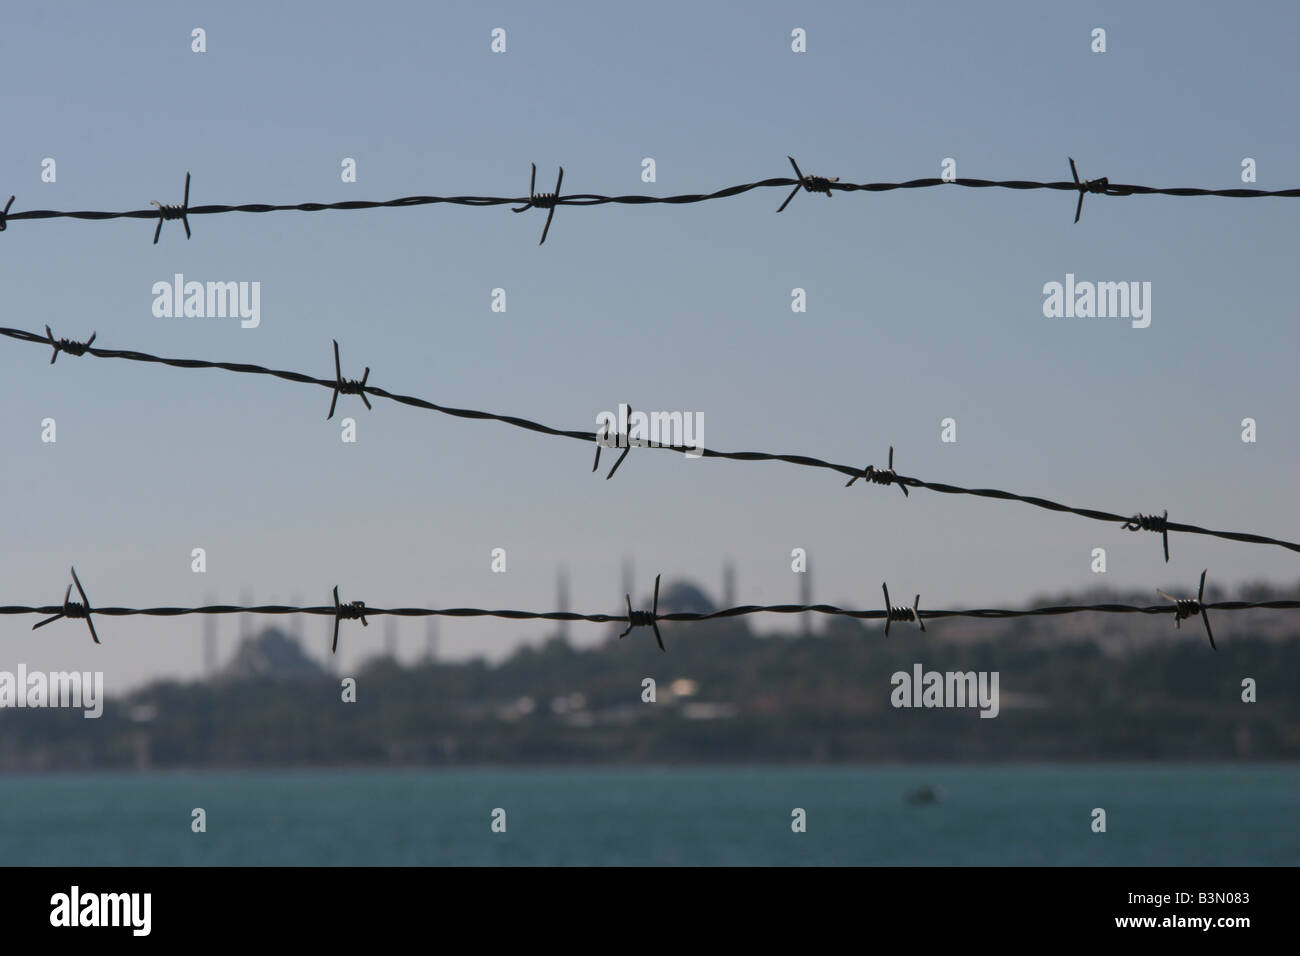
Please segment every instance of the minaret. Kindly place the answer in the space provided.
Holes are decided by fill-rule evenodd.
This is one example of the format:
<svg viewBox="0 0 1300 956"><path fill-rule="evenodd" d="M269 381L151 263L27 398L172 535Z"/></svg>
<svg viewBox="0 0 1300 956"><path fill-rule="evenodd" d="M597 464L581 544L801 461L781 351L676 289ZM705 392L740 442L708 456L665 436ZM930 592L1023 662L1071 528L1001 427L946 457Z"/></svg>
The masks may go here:
<svg viewBox="0 0 1300 956"><path fill-rule="evenodd" d="M397 657L397 652L398 640L396 626L396 617L388 614L385 618L384 639L385 657L390 660L395 661Z"/></svg>
<svg viewBox="0 0 1300 956"><path fill-rule="evenodd" d="M633 592L634 588L634 584L633 563L631 558L625 557L622 564L622 590L625 595L630 595L635 603L636 596ZM622 607L625 611L625 602Z"/></svg>
<svg viewBox="0 0 1300 956"><path fill-rule="evenodd" d="M205 676L209 679L215 677L217 669L216 615L204 615L202 628L203 663ZM210 595L206 600L209 605L215 603Z"/></svg>
<svg viewBox="0 0 1300 956"><path fill-rule="evenodd" d="M736 582L734 565L729 561L725 561L723 569L722 608L734 607L736 603Z"/></svg>
<svg viewBox="0 0 1300 956"><path fill-rule="evenodd" d="M562 568L558 571L557 580L557 602L556 607L558 611L565 612L570 611L568 579L566 570ZM569 621L559 621L557 631L560 638L567 641L569 634Z"/></svg>
<svg viewBox="0 0 1300 956"><path fill-rule="evenodd" d="M431 616L426 619L426 635L425 658L426 663L432 664L437 660L439 636L438 616Z"/></svg>
<svg viewBox="0 0 1300 956"><path fill-rule="evenodd" d="M811 560L806 560L805 571L800 574L799 603L806 605L812 605ZM812 615L807 613L800 615L802 621L802 635L806 637L811 635Z"/></svg>

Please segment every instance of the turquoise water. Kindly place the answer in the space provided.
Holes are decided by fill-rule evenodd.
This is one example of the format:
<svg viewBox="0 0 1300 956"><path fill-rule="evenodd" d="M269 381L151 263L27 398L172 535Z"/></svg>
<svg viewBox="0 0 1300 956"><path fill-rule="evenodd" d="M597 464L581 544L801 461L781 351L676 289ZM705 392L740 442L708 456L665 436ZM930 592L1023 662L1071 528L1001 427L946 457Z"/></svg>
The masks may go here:
<svg viewBox="0 0 1300 956"><path fill-rule="evenodd" d="M1300 766L1156 767L999 767L962 767L685 769L681 768L141 773L0 777L0 865L605 865L609 864L1118 865L1300 864ZM921 784L943 788L938 803L911 806L904 797ZM1090 827L1094 806L1107 810L1107 833L1095 834ZM206 809L207 833L191 833L191 810ZM791 810L806 810L807 832L791 832ZM506 833L491 832L493 809L506 810Z"/></svg>

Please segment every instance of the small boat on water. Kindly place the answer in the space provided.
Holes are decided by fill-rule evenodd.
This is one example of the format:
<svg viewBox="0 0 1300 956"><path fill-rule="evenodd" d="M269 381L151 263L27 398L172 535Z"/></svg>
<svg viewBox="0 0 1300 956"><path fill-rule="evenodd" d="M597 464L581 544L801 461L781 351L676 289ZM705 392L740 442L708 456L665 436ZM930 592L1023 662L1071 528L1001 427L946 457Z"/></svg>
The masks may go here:
<svg viewBox="0 0 1300 956"><path fill-rule="evenodd" d="M925 805L940 802L944 794L942 788L926 784L911 791L906 796L907 803L911 805Z"/></svg>

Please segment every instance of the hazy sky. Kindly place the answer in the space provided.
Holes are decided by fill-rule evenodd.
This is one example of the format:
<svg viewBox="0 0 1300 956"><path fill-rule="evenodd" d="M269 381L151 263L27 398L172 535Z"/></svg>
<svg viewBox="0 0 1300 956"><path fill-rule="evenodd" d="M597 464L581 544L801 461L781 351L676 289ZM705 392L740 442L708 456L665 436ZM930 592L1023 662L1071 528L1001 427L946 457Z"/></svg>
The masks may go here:
<svg viewBox="0 0 1300 956"><path fill-rule="evenodd" d="M195 217L191 242L170 222L156 247L146 220L14 222L0 238L5 325L174 356L246 361L327 376L337 337L348 375L445 404L518 414L576 430L617 405L703 413L708 447L800 453L882 467L891 443L904 475L1031 494L1119 512L1169 510L1171 519L1297 539L1295 200L1090 196L1076 226L1071 193L952 189L800 196L778 217L781 189L691 206L560 208L541 248L543 213L442 206L377 211ZM565 192L672 194L789 175L788 153L808 172L859 182L937 176L946 156L964 177L1066 179L1070 154L1086 177L1163 186L1239 186L1242 157L1255 158L1261 189L1300 185L1295 109L1297 12L1291 4L652 4L614 8L606 4L24 4L7 11L0 84L4 123L0 186L23 209L127 209L180 200L185 171L193 172L192 204L523 194L532 161L546 191L563 164ZM0 603L57 603L74 563L95 604L147 605L247 599L328 603L331 586L375 606L422 604L553 609L557 567L568 567L574 609L611 612L622 604L619 563L632 556L641 597L656 574L700 579L717 595L724 560L735 561L740 602L781 603L798 595L790 550L808 549L817 599L875 608L881 580L935 608L1018 603L1039 592L1096 586L1191 589L1204 566L1217 584L1298 577L1294 553L1176 534L1165 566L1158 537L1014 504L869 486L786 464L712 461L635 448L612 481L590 471L591 451L575 443L348 396L327 423L328 392L275 380L66 356L0 339L0 493L6 503ZM30 632L34 618L0 618L0 667L104 669L111 692L154 675L199 673L200 620L100 619L98 648L77 620ZM1043 317L1043 284L1077 279L1152 282L1152 323ZM153 316L151 286L180 272L189 280L261 282L261 322ZM550 632L546 623L443 621L444 651L496 655ZM338 663L345 669L381 646L384 626L348 624ZM398 624L403 658L421 651L424 622ZM328 619L303 624L311 653L327 651ZM341 417L357 419L358 443L340 441ZM1090 572L1092 548L1107 548L1108 573ZM358 183L340 182L342 158L357 159ZM1107 53L1089 52L1093 27L1107 29ZM190 572L192 548L207 549L207 574ZM1242 418L1258 420L1258 443L1240 441ZM942 418L957 419L957 443L940 443ZM576 641L597 641L601 626L573 625ZM489 571L494 547L507 549L507 573ZM192 28L206 29L207 53L190 52ZM507 53L490 52L492 28L506 29ZM57 444L41 443L43 418L57 420ZM40 182L43 158L57 160L57 183ZM807 290L807 313L791 312L792 288ZM656 159L657 183L641 182L642 158ZM793 28L807 30L807 53L790 51ZM224 658L239 625L219 622ZM506 289L508 312L490 311L495 287Z"/></svg>

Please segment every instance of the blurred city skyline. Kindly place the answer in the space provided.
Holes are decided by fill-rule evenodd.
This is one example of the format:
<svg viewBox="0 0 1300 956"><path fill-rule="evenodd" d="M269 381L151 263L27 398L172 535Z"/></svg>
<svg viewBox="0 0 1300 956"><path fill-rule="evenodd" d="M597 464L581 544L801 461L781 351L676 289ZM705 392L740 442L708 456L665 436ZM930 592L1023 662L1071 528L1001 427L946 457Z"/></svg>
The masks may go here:
<svg viewBox="0 0 1300 956"><path fill-rule="evenodd" d="M883 466L891 445L901 474L1053 498L1073 504L1300 540L1293 500L1300 446L1295 404L1294 200L1088 196L1076 225L1072 193L938 188L798 197L778 217L778 189L690 206L560 207L541 247L543 212L459 207L194 217L192 240L173 222L152 246L152 221L15 221L0 238L8 326L161 355L239 361L332 376L331 338L339 341L346 375L437 402L585 429L617 404L702 413L709 448L785 452ZM808 173L867 182L937 176L950 156L960 177L1068 179L1071 155L1085 177L1162 186L1238 187L1243 158L1257 161L1259 188L1300 186L1293 108L1295 8L1276 4L1088 5L861 9L759 2L737 12L668 1L648 11L573 5L371 5L361 26L351 6L183 8L152 2L121 11L85 3L12 10L0 76L6 128L0 182L15 209L128 209L178 201L189 170L192 204L524 194L532 161L545 191L563 165L565 192L667 195L789 175L788 154ZM592 471L590 448L348 395L328 422L326 393L264 378L63 356L3 339L0 604L58 604L74 564L93 604L139 606L278 600L327 604L331 588L370 604L552 609L561 568L573 609L622 610L623 561L633 562L636 602L659 574L721 586L719 568L733 565L737 604L797 600L791 549L807 551L819 601L875 608L881 579L938 607L1017 606L1035 594L1094 588L1191 590L1202 568L1226 591L1250 580L1295 581L1296 556L1281 549L1173 534L1167 565L1157 537L1017 504L879 487L788 465L704 460L634 448L611 481ZM111 695L157 676L197 677L206 666L202 620L105 618L94 646L82 622L1 617L5 658L45 669L101 668ZM154 316L152 286L179 273L198 281L261 282L260 322ZM1085 280L1151 282L1151 323L1044 317L1044 283ZM496 658L554 632L552 623L442 622L439 655ZM334 665L344 671L393 642L409 658L429 640L423 624L373 625L344 641ZM326 619L295 623L313 654L327 651ZM219 621L217 643L229 654L240 630L266 623ZM572 624L571 640L591 645L604 629ZM1093 28L1107 29L1107 53L1090 52ZM192 28L205 28L207 52L190 52ZM791 52L792 29L807 31L807 53ZM1240 441L1245 417L1258 422L1258 442ZM41 182L43 158L57 160L57 182ZM495 27L507 30L507 52L490 52ZM340 441L340 419L351 417L358 442ZM41 442L43 419L57 421L57 443ZM346 157L357 160L357 183L340 181ZM939 440L945 418L956 419L957 442ZM656 182L641 182L643 158L656 159ZM1091 571L1096 547L1107 549L1107 573ZM807 312L791 312L793 289L806 290ZM207 573L190 571L197 547L206 549ZM506 290L507 311L492 312L493 289ZM491 571L495 548L507 552L506 573Z"/></svg>

